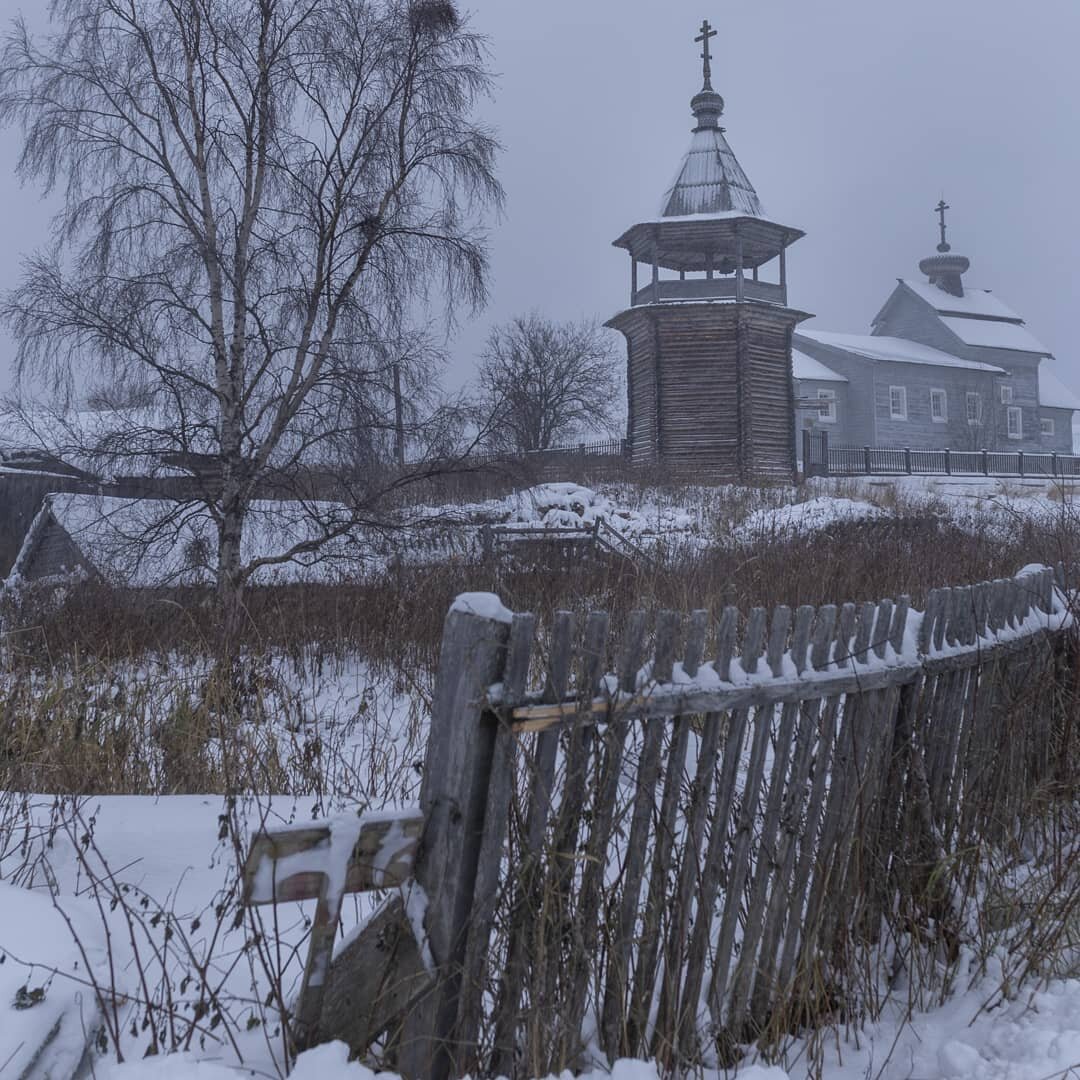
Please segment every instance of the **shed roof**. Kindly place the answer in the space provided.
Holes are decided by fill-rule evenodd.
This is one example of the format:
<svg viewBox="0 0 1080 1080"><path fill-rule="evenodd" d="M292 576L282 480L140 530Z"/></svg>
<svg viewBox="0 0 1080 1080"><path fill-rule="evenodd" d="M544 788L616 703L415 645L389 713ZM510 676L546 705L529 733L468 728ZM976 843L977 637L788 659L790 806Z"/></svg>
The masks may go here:
<svg viewBox="0 0 1080 1080"><path fill-rule="evenodd" d="M849 382L846 377L834 371L808 354L797 349L792 349L793 376L796 380L805 381L822 381Z"/></svg>
<svg viewBox="0 0 1080 1080"><path fill-rule="evenodd" d="M1068 388L1047 365L1045 361L1040 366L1038 375L1039 381L1039 405L1048 408L1059 408L1080 411L1080 397Z"/></svg>
<svg viewBox="0 0 1080 1080"><path fill-rule="evenodd" d="M914 342L894 337L846 334L800 329L795 332L795 336L876 361L896 362L983 371L998 374L1005 374L1004 370L993 365L972 361Z"/></svg>

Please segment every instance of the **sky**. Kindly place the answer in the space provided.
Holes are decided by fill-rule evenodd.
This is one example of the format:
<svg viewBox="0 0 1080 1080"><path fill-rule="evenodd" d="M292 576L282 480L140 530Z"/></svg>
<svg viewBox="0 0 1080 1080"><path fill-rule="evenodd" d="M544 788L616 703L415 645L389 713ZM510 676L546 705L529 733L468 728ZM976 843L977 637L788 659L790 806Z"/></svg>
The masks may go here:
<svg viewBox="0 0 1080 1080"><path fill-rule="evenodd" d="M965 283L994 290L1056 355L1059 377L1080 394L1080 344L1073 319L1080 288L1080 69L1073 54L1080 35L1080 4L1073 0L903 0L758 0L736 4L726 0L462 0L474 26L489 35L497 95L481 108L505 147L498 169L508 197L505 214L489 223L492 269L490 304L477 316L463 318L450 346L449 387L467 382L491 325L534 309L556 319L608 319L628 303L629 259L610 244L633 222L654 217L690 139L689 99L701 86L700 48L693 40L704 17L720 32L713 42L713 85L725 97L727 138L772 218L807 232L789 252L789 301L816 316L810 328L864 333L900 275L919 277L917 264L938 242L934 206L943 195L950 204L950 243L973 262ZM44 240L49 209L12 175L20 144L17 131L0 131L0 203L6 210L0 254L0 290L18 279L20 257ZM11 341L0 330L0 390L10 378ZM0 0L0 21L36 5Z"/></svg>

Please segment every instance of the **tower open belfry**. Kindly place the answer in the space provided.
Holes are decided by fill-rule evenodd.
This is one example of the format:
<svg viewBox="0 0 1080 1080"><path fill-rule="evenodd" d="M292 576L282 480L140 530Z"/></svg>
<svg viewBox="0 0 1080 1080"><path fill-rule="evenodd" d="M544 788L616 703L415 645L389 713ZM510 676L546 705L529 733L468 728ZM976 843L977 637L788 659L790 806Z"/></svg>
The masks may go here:
<svg viewBox="0 0 1080 1080"><path fill-rule="evenodd" d="M656 466L679 476L730 479L790 478L795 470L794 402L791 365L792 330L808 314L788 307L786 249L804 233L768 219L754 188L732 152L720 123L725 101L712 87L711 41L717 32L705 21L695 41L702 44L703 86L690 102L695 121L690 146L662 200L658 217L636 223L613 243L631 254L630 306L607 323L625 335L628 349L628 441L635 466Z"/></svg>

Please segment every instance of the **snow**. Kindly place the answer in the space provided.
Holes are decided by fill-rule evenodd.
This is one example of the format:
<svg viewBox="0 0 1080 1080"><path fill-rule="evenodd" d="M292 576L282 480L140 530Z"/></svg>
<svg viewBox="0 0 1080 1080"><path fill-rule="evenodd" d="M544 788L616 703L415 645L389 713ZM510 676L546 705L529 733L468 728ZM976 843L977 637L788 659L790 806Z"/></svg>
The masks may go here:
<svg viewBox="0 0 1080 1080"><path fill-rule="evenodd" d="M813 330L799 329L795 334L796 341L802 338L824 345L855 353L866 358L874 360L976 370L1004 374L1004 369L992 365L964 359L925 345L895 337L836 333Z"/></svg>
<svg viewBox="0 0 1080 1080"><path fill-rule="evenodd" d="M969 346L1001 349L1050 355L1049 350L1037 340L1024 325L987 319L941 316L941 322L963 342Z"/></svg>
<svg viewBox="0 0 1080 1080"><path fill-rule="evenodd" d="M503 605L497 594L480 592L458 594L449 611L473 615L482 618L509 624L512 620L514 614Z"/></svg>
<svg viewBox="0 0 1080 1080"><path fill-rule="evenodd" d="M1060 380L1049 365L1049 361L1043 360L1039 368L1039 404L1044 407L1080 410L1080 398Z"/></svg>
<svg viewBox="0 0 1080 1080"><path fill-rule="evenodd" d="M793 376L796 380L803 381L812 380L816 381L849 382L846 377L832 370L804 352L794 348L792 352L793 368Z"/></svg>
<svg viewBox="0 0 1080 1080"><path fill-rule="evenodd" d="M92 980L106 978L102 930L80 911L73 912L74 926L86 952L85 960L73 938L72 933L47 891L33 892L0 881L0 1075L20 1077L36 1062L37 1068L58 1077L72 1075L84 1054L87 1031L93 1031L98 1013Z"/></svg>
<svg viewBox="0 0 1080 1080"><path fill-rule="evenodd" d="M920 298L942 313L951 312L974 316L983 316L1023 323L1022 318L990 290L964 287L964 295L960 298L926 282L908 279L900 279L903 284Z"/></svg>
<svg viewBox="0 0 1080 1080"><path fill-rule="evenodd" d="M755 511L748 515L734 531L737 538L750 542L754 542L786 534L791 535L819 531L837 522L847 522L888 517L887 511L869 502L830 496L818 496L803 502L794 503L773 509L767 508Z"/></svg>

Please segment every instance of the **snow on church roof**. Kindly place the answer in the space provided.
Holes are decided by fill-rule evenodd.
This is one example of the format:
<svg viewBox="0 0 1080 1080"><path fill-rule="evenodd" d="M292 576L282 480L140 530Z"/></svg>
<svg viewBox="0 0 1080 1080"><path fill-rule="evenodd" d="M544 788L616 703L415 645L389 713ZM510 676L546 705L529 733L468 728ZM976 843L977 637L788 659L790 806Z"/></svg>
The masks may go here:
<svg viewBox="0 0 1080 1080"><path fill-rule="evenodd" d="M734 155L719 127L699 127L693 133L690 147L681 164L674 180L663 196L660 209L661 217L666 218L690 215L713 215L733 212L754 217L765 217L764 211L756 192Z"/></svg>
<svg viewBox="0 0 1080 1080"><path fill-rule="evenodd" d="M1022 318L989 290L964 288L962 296L956 296L930 283L901 279L901 283L934 309L943 324L965 344L974 347L995 348L1052 355L1026 327Z"/></svg>
<svg viewBox="0 0 1080 1080"><path fill-rule="evenodd" d="M1015 323L979 318L940 316L941 322L965 344L970 346L1026 352L1047 355L1052 355L1024 325Z"/></svg>
<svg viewBox="0 0 1080 1080"><path fill-rule="evenodd" d="M965 288L963 297L955 296L934 285L927 282L908 279L900 279L903 284L940 313L956 313L967 316L986 317L1008 320L1023 323L1023 319L988 289Z"/></svg>
<svg viewBox="0 0 1080 1080"><path fill-rule="evenodd" d="M796 380L805 381L824 381L849 382L846 377L834 371L807 354L797 349L792 349L793 376Z"/></svg>
<svg viewBox="0 0 1080 1080"><path fill-rule="evenodd" d="M977 370L995 373L1004 373L1003 369L989 364L963 359L922 344L894 337L835 333L809 330L797 330L796 336L875 360Z"/></svg>

